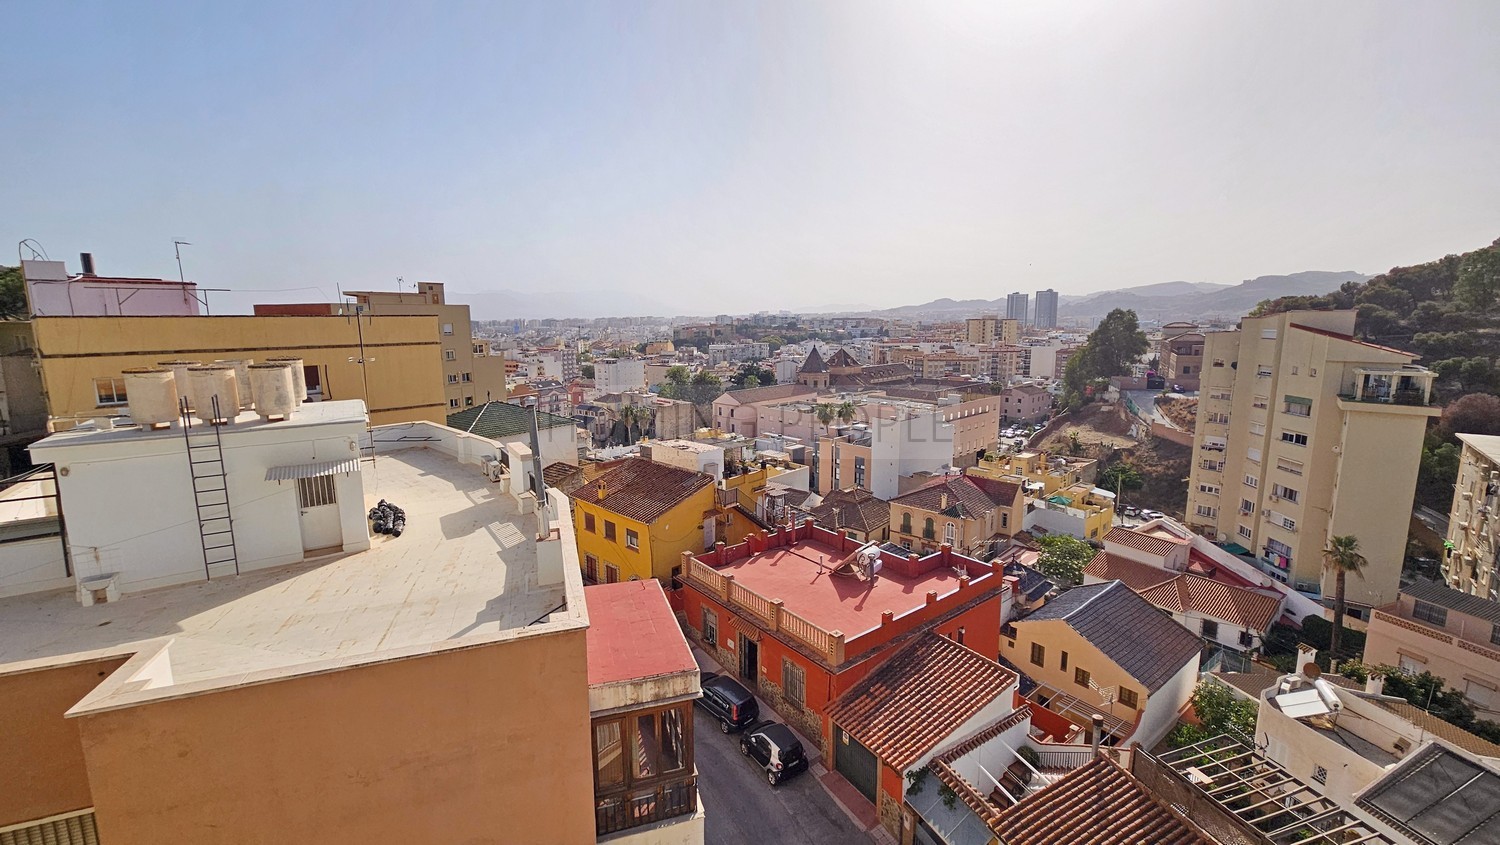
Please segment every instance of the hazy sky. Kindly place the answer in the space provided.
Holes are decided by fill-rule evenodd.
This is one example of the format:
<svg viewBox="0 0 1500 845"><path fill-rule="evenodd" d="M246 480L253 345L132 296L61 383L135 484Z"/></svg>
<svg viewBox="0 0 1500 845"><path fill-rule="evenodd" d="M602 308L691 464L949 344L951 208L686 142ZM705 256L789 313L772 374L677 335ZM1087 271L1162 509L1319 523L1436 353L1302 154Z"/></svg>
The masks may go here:
<svg viewBox="0 0 1500 845"><path fill-rule="evenodd" d="M855 303L882 306L1054 287L1066 294L1178 279L1217 282L1309 269L1378 271L1488 244L1500 235L1500 2L1000 2L533 3L465 8L456 3L8 3L0 62L0 240L34 237L76 272L78 251L93 250L103 273L176 277L171 240L183 237L188 278L240 292L216 301L227 312L261 301L330 300L343 288L394 287L396 278L445 280L458 300L481 291L512 291L518 312L713 313ZM510 317L490 297L475 317Z"/></svg>

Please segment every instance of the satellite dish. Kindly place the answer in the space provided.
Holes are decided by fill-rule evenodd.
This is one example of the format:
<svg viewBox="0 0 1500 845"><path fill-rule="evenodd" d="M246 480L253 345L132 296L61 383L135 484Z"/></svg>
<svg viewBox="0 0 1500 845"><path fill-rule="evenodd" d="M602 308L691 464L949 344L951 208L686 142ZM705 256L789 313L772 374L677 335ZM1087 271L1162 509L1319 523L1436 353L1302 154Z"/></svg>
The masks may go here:
<svg viewBox="0 0 1500 845"><path fill-rule="evenodd" d="M1314 662L1309 661L1301 667L1301 671L1304 677L1311 679L1318 679L1321 675L1321 668Z"/></svg>

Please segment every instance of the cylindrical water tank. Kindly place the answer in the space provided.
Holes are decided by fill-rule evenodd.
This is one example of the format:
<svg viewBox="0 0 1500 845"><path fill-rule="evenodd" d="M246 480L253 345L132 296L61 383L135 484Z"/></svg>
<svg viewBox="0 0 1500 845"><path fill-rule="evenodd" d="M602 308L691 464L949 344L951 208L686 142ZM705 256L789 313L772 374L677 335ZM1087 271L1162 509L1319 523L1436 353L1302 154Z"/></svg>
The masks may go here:
<svg viewBox="0 0 1500 845"><path fill-rule="evenodd" d="M288 365L291 369L294 388L293 392L295 401L299 405L306 401L308 394L305 369L303 359L299 357L282 356L265 359L269 363L282 363Z"/></svg>
<svg viewBox="0 0 1500 845"><path fill-rule="evenodd" d="M188 370L190 402L200 420L211 424L215 422L213 410L213 399L217 396L220 420L231 421L237 416L240 404L236 370L232 365L216 365L195 366Z"/></svg>
<svg viewBox="0 0 1500 845"><path fill-rule="evenodd" d="M156 366L167 368L173 371L175 377L177 391L180 398L187 398L191 406L191 398L188 388L188 380L187 372L189 368L202 365L202 361L178 360L157 362Z"/></svg>
<svg viewBox="0 0 1500 845"><path fill-rule="evenodd" d="M297 406L291 365L276 361L250 365L249 370L251 384L255 399L255 409L263 421L273 417L290 418Z"/></svg>
<svg viewBox="0 0 1500 845"><path fill-rule="evenodd" d="M254 399L253 386L250 381L248 367L254 363L254 359L222 359L214 361L216 365L232 366L236 372L240 401L239 409L248 409L253 405Z"/></svg>
<svg viewBox="0 0 1500 845"><path fill-rule="evenodd" d="M164 423L169 424L179 417L179 395L175 374L169 367L125 369L122 374L126 389L129 414L139 426L152 427Z"/></svg>

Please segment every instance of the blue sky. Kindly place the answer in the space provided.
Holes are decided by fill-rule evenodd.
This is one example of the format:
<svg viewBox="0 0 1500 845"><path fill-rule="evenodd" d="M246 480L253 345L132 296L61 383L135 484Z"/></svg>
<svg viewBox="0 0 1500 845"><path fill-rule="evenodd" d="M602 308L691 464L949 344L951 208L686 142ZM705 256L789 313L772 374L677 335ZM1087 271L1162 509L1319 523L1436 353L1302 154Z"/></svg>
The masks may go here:
<svg viewBox="0 0 1500 845"><path fill-rule="evenodd" d="M1487 244L1500 235L1500 4L1375 2L913 3L860 2L423 4L323 3L84 4L8 2L0 104L11 130L0 136L0 239L35 238L76 272L78 251L94 251L102 273L175 276L171 240L183 237L188 277L237 292L216 300L224 311L246 311L254 301L330 300L342 288L394 287L396 277L443 280L482 317L622 313L722 313L846 303L882 306L1055 287L1065 294L1178 279L1221 282L1308 269L1377 271Z"/></svg>

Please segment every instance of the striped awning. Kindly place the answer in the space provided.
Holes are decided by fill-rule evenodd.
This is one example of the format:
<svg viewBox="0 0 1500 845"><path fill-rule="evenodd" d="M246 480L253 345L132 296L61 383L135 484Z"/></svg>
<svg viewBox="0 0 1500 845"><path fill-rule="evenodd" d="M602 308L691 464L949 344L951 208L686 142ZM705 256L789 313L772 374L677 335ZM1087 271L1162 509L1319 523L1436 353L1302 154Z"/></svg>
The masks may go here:
<svg viewBox="0 0 1500 845"><path fill-rule="evenodd" d="M347 459L271 467L267 469L265 479L269 481L281 481L358 472L358 458L347 458Z"/></svg>

